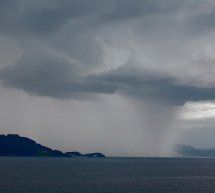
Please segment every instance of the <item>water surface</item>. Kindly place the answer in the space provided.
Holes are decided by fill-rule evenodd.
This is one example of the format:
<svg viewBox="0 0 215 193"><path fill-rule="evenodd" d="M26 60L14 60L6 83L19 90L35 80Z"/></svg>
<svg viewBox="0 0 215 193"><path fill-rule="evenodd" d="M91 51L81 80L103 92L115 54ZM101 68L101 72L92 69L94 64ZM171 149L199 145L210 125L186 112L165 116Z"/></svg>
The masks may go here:
<svg viewBox="0 0 215 193"><path fill-rule="evenodd" d="M215 159L193 159L171 158L117 158L95 159L58 158L11 158L0 157L0 193L215 193Z"/></svg>

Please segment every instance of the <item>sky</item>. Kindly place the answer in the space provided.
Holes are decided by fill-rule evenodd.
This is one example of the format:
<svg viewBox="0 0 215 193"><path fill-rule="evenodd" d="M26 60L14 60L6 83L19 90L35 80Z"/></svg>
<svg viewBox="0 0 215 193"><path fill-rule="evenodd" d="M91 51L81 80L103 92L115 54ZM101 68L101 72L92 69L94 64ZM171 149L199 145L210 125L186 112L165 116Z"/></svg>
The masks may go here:
<svg viewBox="0 0 215 193"><path fill-rule="evenodd" d="M215 1L211 0L134 0L63 0L18 0L16 1L0 1L0 130L1 134L15 133L32 138L38 142L53 148L68 151L95 152L100 151L111 156L165 156L170 154L173 143L180 143L204 148L215 147L215 127L215 41Z"/></svg>

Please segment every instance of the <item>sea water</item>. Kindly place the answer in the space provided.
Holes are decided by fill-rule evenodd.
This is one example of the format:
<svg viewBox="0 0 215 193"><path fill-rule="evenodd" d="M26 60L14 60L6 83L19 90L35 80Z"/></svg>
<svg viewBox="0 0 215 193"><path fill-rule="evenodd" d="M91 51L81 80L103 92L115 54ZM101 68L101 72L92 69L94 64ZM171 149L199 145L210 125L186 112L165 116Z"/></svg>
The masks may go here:
<svg viewBox="0 0 215 193"><path fill-rule="evenodd" d="M69 158L50 158L0 157L0 193L215 193L215 159L199 159L177 158L107 158L103 159Z"/></svg>

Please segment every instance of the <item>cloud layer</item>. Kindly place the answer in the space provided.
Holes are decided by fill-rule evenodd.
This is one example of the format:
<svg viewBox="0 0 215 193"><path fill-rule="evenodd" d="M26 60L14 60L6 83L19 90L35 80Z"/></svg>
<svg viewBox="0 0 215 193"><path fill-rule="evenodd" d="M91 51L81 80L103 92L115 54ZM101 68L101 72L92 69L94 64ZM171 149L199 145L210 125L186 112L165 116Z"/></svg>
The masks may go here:
<svg viewBox="0 0 215 193"><path fill-rule="evenodd" d="M24 90L30 94L63 99L70 98L88 98L98 94L118 94L140 98L157 100L172 104L182 104L187 101L210 100L215 99L215 70L214 66L215 58L214 53L215 47L212 41L214 37L215 26L213 21L215 8L215 3L211 0L202 1L198 0L162 0L158 1L142 0L133 1L129 0L102 0L84 1L76 0L60 2L56 0L35 1L21 0L12 2L0 2L0 38L13 42L8 54L14 55L13 46L18 48L20 54L14 63L9 65L0 64L0 79L3 86Z"/></svg>

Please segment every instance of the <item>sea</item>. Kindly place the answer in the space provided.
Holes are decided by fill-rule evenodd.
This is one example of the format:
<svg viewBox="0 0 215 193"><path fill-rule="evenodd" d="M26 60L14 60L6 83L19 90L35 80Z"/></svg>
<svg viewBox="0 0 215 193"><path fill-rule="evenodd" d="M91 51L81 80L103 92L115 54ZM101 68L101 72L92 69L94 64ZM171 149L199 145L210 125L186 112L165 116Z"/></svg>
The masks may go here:
<svg viewBox="0 0 215 193"><path fill-rule="evenodd" d="M106 158L102 159L96 158L60 158L16 157L0 157L0 193L215 193L215 159L211 158L137 158Z"/></svg>

